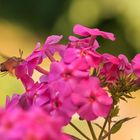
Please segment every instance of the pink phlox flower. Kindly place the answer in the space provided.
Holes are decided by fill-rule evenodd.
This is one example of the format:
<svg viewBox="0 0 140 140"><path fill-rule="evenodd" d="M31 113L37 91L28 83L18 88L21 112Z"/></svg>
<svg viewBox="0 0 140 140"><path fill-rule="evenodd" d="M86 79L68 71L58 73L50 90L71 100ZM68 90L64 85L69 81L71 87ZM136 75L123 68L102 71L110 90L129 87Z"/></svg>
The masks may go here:
<svg viewBox="0 0 140 140"><path fill-rule="evenodd" d="M131 63L133 68L134 73L139 77L140 77L140 54L138 54L132 59Z"/></svg>
<svg viewBox="0 0 140 140"><path fill-rule="evenodd" d="M74 48L67 48L69 49L65 49L67 50L65 51L63 59L64 63L69 64L77 65L75 66L82 70L88 70L90 68L87 62L86 57L85 55L85 58L83 53L82 55L82 50Z"/></svg>
<svg viewBox="0 0 140 140"><path fill-rule="evenodd" d="M6 103L5 107L6 109L10 108L14 108L17 107L19 102L20 96L19 94L13 94L11 100L9 96L6 96Z"/></svg>
<svg viewBox="0 0 140 140"><path fill-rule="evenodd" d="M115 38L114 34L107 32L101 31L98 29L97 28L93 29L88 28L79 24L76 24L73 29L73 31L74 33L79 35L82 36L87 37L88 36L92 36L96 39L97 36L100 36L106 39L109 39L113 41L115 40Z"/></svg>
<svg viewBox="0 0 140 140"><path fill-rule="evenodd" d="M105 53L105 54L102 55L103 60L102 63L102 67L100 69L100 76L101 76L105 77L106 81L111 82L113 82L118 79L119 75L119 71L118 67L119 63L120 62L118 58L110 54Z"/></svg>
<svg viewBox="0 0 140 140"><path fill-rule="evenodd" d="M65 125L69 123L72 116L76 111L76 107L73 104L71 100L70 96L67 96L62 93L61 93L58 91L57 91L56 87L52 87L54 88L54 90L50 92L51 98L50 97L50 102L47 102L49 103L45 105L47 106L43 105L45 106L43 108L49 109L49 114L55 118L59 117L59 116L63 118L63 124Z"/></svg>
<svg viewBox="0 0 140 140"><path fill-rule="evenodd" d="M77 89L76 87L75 90L71 98L72 98L73 103L78 107L78 113L82 119L90 120L88 121L96 119L98 117L106 117L108 115L109 111L111 108L112 102L112 98L108 96L107 92L101 87L100 88L100 83L99 79L95 77L91 77L91 78L84 80L83 80L77 85Z"/></svg>
<svg viewBox="0 0 140 140"><path fill-rule="evenodd" d="M47 104L50 100L50 95L48 91L48 85L43 83L35 83L30 90L26 91L24 94L20 95L16 94L10 99L10 97L7 97L6 104L6 109L12 108L19 107L25 110L27 110L34 106L35 107L41 107Z"/></svg>
<svg viewBox="0 0 140 140"><path fill-rule="evenodd" d="M35 83L31 86L26 89L25 93L20 95L16 94L10 99L10 97L7 97L6 102L6 108L12 108L19 107L25 110L27 110L31 108L33 106L41 107L49 101L50 99L48 92L48 85L44 83L39 83L37 82ZM27 84L28 86L28 82L27 80ZM30 83L29 84L30 86Z"/></svg>
<svg viewBox="0 0 140 140"><path fill-rule="evenodd" d="M68 43L68 47L75 48L75 47L78 48L90 48L92 50L97 50L95 49L99 48L99 44L97 40L96 39L90 47L90 43L91 39L90 37L86 38L80 39L74 36L69 36L69 40L72 41Z"/></svg>
<svg viewBox="0 0 140 140"><path fill-rule="evenodd" d="M130 64L126 56L122 54L121 54L118 56L119 60L120 61L118 66L120 71L122 71L126 74L131 74L133 72L131 62Z"/></svg>
<svg viewBox="0 0 140 140"><path fill-rule="evenodd" d="M48 88L48 85L44 83L40 83L40 85L36 90L34 93L33 101L33 105L36 106L42 107L47 104L48 104L49 101L50 103L50 92Z"/></svg>
<svg viewBox="0 0 140 140"><path fill-rule="evenodd" d="M72 90L68 84L61 80L56 81L51 82L46 86L45 84L39 89L38 90L33 98L33 106L38 106L40 107L52 116L56 118L60 116L63 118L64 118L63 121L64 125L68 124L72 116L75 112L76 108L75 107L71 101L70 97Z"/></svg>
<svg viewBox="0 0 140 140"><path fill-rule="evenodd" d="M8 95L6 99L6 104L5 109L14 109L18 107L23 109L24 110L28 110L32 107L33 103L33 96L29 94L23 93L25 94L20 95L18 94L14 94L10 100L10 98Z"/></svg>
<svg viewBox="0 0 140 140"><path fill-rule="evenodd" d="M114 55L107 53L105 53L101 56L103 57L103 63L105 63L112 62L110 63L118 65L119 64L119 60L116 56L112 56Z"/></svg>
<svg viewBox="0 0 140 140"><path fill-rule="evenodd" d="M104 54L102 55L103 59L102 65L103 63L103 65L100 71L100 75L105 76L106 80L109 82L113 82L119 79L119 77L124 76L125 76L132 73L132 67L125 55L121 54L117 57L114 56L110 54L105 53L107 54Z"/></svg>
<svg viewBox="0 0 140 140"><path fill-rule="evenodd" d="M46 52L47 49L51 54L52 55L56 54L54 53L57 52L61 55L59 56L63 56L63 54L67 46L62 44L58 44L63 37L62 35L53 35L49 36L46 40L44 45L43 48Z"/></svg>
<svg viewBox="0 0 140 140"><path fill-rule="evenodd" d="M44 56L45 58L44 50L40 47L40 43L39 42L36 46L36 47L32 53L29 57L27 57L25 61L27 62L27 67L28 73L31 77L33 73L33 71L38 65L42 63Z"/></svg>
<svg viewBox="0 0 140 140"><path fill-rule="evenodd" d="M48 79L49 83L50 82L52 81L61 79L61 78L67 82L68 81L74 80L80 78L88 77L89 74L88 71L84 71L77 68L77 66L73 65L67 65L62 61L58 62L52 62L50 68L50 72L48 76L49 81Z"/></svg>
<svg viewBox="0 0 140 140"><path fill-rule="evenodd" d="M37 140L58 140L58 138L62 140L69 140L71 139L66 136L64 138L64 134L61 132L62 126L62 120L59 116L57 119L51 117L42 111L41 109L37 108L32 109L27 112L28 111L24 111L18 108L15 109L3 111L3 115L1 116L0 117L0 136L2 140L19 140L17 139L24 140L32 140L30 139Z"/></svg>
<svg viewBox="0 0 140 140"><path fill-rule="evenodd" d="M64 37L62 35L58 36L60 35L52 35L50 36L46 39L45 44L51 45L56 44Z"/></svg>
<svg viewBox="0 0 140 140"><path fill-rule="evenodd" d="M48 83L48 75L41 75L39 79L40 82L43 83Z"/></svg>
<svg viewBox="0 0 140 140"><path fill-rule="evenodd" d="M28 75L28 69L26 60L25 62L24 60L21 64L16 67L15 72L16 76L18 79L25 76L27 73Z"/></svg>
<svg viewBox="0 0 140 140"><path fill-rule="evenodd" d="M17 66L16 70L16 74L17 78L25 77L23 76L27 74L30 76L32 76L33 72L33 71L38 65L42 63L44 56L45 58L44 51L44 50L40 48L40 43L37 43L37 44L34 50L31 55L30 55L18 66Z"/></svg>
<svg viewBox="0 0 140 140"><path fill-rule="evenodd" d="M26 74L25 73L24 77L21 77L21 80L27 92L28 91L34 86L34 81L31 77Z"/></svg>
<svg viewBox="0 0 140 140"><path fill-rule="evenodd" d="M87 70L91 67L96 67L94 68L98 67L99 63L100 63L102 58L100 54L95 51L90 50L90 48L80 48L82 49L74 48L68 48L67 50L66 48L63 59L64 63L74 65L78 68L82 70Z"/></svg>

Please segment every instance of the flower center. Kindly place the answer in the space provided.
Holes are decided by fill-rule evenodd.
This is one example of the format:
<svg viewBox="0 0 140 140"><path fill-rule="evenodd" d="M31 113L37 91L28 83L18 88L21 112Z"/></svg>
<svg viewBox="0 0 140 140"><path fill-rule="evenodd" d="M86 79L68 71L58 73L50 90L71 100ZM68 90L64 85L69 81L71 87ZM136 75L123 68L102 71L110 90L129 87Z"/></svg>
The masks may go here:
<svg viewBox="0 0 140 140"><path fill-rule="evenodd" d="M5 126L5 127L7 130L12 129L13 125L13 123L9 122L7 122Z"/></svg>
<svg viewBox="0 0 140 140"><path fill-rule="evenodd" d="M62 104L60 100L57 99L53 101L53 107L55 108L59 108L61 105Z"/></svg>
<svg viewBox="0 0 140 140"><path fill-rule="evenodd" d="M90 95L89 100L90 102L94 102L96 99L97 98L93 95Z"/></svg>
<svg viewBox="0 0 140 140"><path fill-rule="evenodd" d="M62 73L62 77L66 80L70 79L72 76L72 71L70 70L65 70L63 74Z"/></svg>

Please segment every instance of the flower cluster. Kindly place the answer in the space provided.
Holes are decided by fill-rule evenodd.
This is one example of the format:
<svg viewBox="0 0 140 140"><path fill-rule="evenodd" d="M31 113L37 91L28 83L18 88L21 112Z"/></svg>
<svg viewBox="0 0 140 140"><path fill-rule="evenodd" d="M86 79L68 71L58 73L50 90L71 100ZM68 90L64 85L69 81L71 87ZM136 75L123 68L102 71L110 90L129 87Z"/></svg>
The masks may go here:
<svg viewBox="0 0 140 140"><path fill-rule="evenodd" d="M21 94L23 95L14 94L12 98L7 97L6 106L6 110L12 110L16 108L21 108L25 111L30 112L26 114L22 111L20 111L23 116L28 120L23 127L24 133L18 134L27 137L29 137L24 128L28 122L38 116L37 113L31 116L30 109L40 107L49 117L54 118L61 118L62 123L61 127L66 125L70 123L72 117L76 112L81 120L92 121L99 117L107 118L111 113L120 100L125 100L128 98L132 98L131 91L134 91L139 88L140 74L140 54L136 55L133 60L129 62L126 56L122 54L118 56L114 56L107 53L101 54L97 51L100 46L97 40L97 37L101 37L112 41L116 40L114 34L107 32L102 31L98 29L91 29L78 24L73 27L73 33L82 37L79 38L74 36L70 36L67 44L63 44L59 43L63 37L62 35L52 35L47 38L42 48L38 42L34 50L21 64L17 66L15 72L17 78L21 80L25 88L25 93ZM34 136L37 140L41 140L38 136L49 133L51 136L47 137L50 140L56 140L52 137L51 133L55 136L55 130L53 131L53 128L48 128L46 133L46 128L49 123L48 119L42 122L47 124L42 129L37 126L36 130L31 130L31 137L32 135L32 131L39 133ZM39 66L47 57L51 62L49 71L48 71ZM39 71L42 75L36 83L33 79L32 76L35 70ZM25 122L24 117L20 124L16 123L13 130L9 133L15 133L16 127L20 127ZM55 53L59 54L59 60L55 58ZM0 123L0 127L5 127L5 124ZM19 111L15 117L18 121ZM4 118L9 120L8 116ZM0 122L4 122L2 118ZM3 130L5 134L7 130ZM56 135L61 139L60 136ZM53 132L49 132L52 130Z"/></svg>

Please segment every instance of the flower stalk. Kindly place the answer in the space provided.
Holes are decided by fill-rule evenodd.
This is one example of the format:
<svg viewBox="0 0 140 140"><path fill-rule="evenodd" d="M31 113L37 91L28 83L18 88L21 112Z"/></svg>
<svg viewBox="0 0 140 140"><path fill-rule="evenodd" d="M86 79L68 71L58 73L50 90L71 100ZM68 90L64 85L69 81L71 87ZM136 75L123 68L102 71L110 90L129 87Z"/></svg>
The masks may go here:
<svg viewBox="0 0 140 140"><path fill-rule="evenodd" d="M84 134L78 127L71 122L69 123L78 133L79 131L79 135L80 133L85 139L90 140L92 140Z"/></svg>
<svg viewBox="0 0 140 140"><path fill-rule="evenodd" d="M90 121L87 121L88 126L90 130L93 140L97 140L94 130Z"/></svg>
<svg viewBox="0 0 140 140"><path fill-rule="evenodd" d="M45 75L48 75L50 73L48 71L39 66L38 65L35 69L39 72Z"/></svg>

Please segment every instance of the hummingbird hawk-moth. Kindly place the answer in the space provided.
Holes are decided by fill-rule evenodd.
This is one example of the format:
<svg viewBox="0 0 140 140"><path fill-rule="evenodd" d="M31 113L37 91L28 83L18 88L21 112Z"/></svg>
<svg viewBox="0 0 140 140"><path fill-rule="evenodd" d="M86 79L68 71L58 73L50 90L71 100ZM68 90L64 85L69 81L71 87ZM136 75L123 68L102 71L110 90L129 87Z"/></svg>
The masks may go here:
<svg viewBox="0 0 140 140"><path fill-rule="evenodd" d="M0 72L2 72L4 76L5 75L8 73L12 74L13 75L14 75L14 71L17 66L23 61L22 57L23 53L23 51L19 50L19 52L20 56L18 57L12 56L14 57L9 57L5 55L0 53L0 55L4 60L5 58L5 61L1 63L0 64Z"/></svg>

